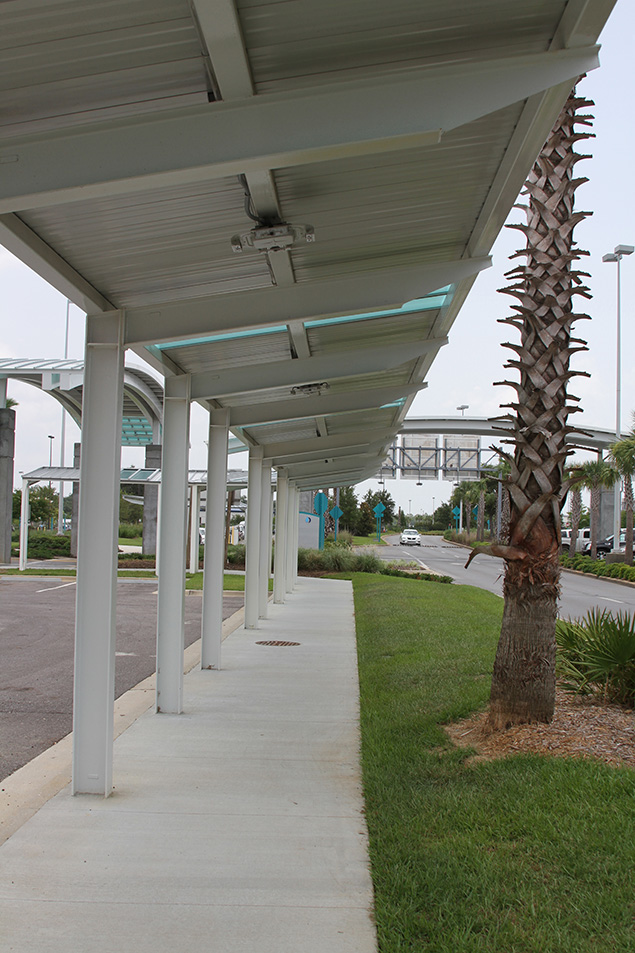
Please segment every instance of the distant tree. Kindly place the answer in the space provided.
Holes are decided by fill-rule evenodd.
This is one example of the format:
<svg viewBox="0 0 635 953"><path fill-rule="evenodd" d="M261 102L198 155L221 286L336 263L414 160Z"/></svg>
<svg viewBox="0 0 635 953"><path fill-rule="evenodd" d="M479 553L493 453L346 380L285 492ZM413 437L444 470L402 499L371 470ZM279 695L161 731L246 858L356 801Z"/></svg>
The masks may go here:
<svg viewBox="0 0 635 953"><path fill-rule="evenodd" d="M19 488L13 492L12 509L12 520L20 520L21 516L21 508L22 492Z"/></svg>
<svg viewBox="0 0 635 953"><path fill-rule="evenodd" d="M624 501L626 520L625 547L625 562L631 566L633 562L633 516L634 504L632 479L635 472L635 427L632 432L610 447L610 460L624 481ZM618 541L614 541L614 546L618 547Z"/></svg>
<svg viewBox="0 0 635 953"><path fill-rule="evenodd" d="M453 523L452 508L449 503L444 503L435 509L434 516L433 528L445 530L446 528L451 527Z"/></svg>
<svg viewBox="0 0 635 953"><path fill-rule="evenodd" d="M369 489L363 500L368 503L372 511L377 504L381 502L384 505L385 509L382 515L382 522L388 525L392 523L395 517L396 503L388 491L384 488L383 490L374 492Z"/></svg>
<svg viewBox="0 0 635 953"><path fill-rule="evenodd" d="M53 488L46 485L34 487L29 495L30 522L41 522L47 524L57 516L58 495Z"/></svg>
<svg viewBox="0 0 635 953"><path fill-rule="evenodd" d="M403 509L399 508L398 520L400 528L402 529L406 528L407 524L407 520L406 515Z"/></svg>
<svg viewBox="0 0 635 953"><path fill-rule="evenodd" d="M124 498L124 491L122 490L120 496L120 503L119 518L120 522L129 523L138 523L142 521L143 517L143 506L140 504L132 503ZM137 485L128 484L125 491L127 495L141 495L142 491L142 487Z"/></svg>
<svg viewBox="0 0 635 953"><path fill-rule="evenodd" d="M376 518L368 501L365 499L360 505L358 510L355 529L355 534L359 536L370 536L375 532L376 526Z"/></svg>
<svg viewBox="0 0 635 953"><path fill-rule="evenodd" d="M339 506L343 514L339 522L339 528L344 529L354 534L356 528L358 505L357 498L353 486L340 487Z"/></svg>
<svg viewBox="0 0 635 953"><path fill-rule="evenodd" d="M599 527L601 490L611 488L618 478L618 472L605 460L600 459L589 461L572 470L570 478L590 491L591 513L591 529L590 552L591 558L595 559L597 554L597 546Z"/></svg>

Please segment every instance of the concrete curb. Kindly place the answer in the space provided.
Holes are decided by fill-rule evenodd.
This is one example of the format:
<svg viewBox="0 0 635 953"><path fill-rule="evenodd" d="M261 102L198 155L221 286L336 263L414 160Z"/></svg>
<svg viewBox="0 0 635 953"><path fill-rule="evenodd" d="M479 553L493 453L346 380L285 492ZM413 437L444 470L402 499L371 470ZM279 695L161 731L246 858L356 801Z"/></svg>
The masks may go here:
<svg viewBox="0 0 635 953"><path fill-rule="evenodd" d="M72 766L72 732L0 782L0 845L10 837L48 801L70 783ZM118 737L153 705L155 690L155 675L153 674L116 699L114 705L114 738ZM200 639L184 650L184 674L190 672L200 661ZM223 641L244 622L244 606L223 622L222 635Z"/></svg>

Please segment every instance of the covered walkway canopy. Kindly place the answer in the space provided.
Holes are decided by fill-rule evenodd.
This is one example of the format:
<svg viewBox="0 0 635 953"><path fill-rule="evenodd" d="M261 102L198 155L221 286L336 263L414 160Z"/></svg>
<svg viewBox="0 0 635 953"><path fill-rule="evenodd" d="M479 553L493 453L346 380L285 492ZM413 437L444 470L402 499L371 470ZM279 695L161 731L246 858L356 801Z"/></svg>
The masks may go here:
<svg viewBox="0 0 635 953"><path fill-rule="evenodd" d="M219 667L222 522L228 430L250 446L246 626L255 628L266 607L271 466L278 470L275 600L292 584L297 493L303 488L355 483L376 472L478 272L488 266L491 246L577 77L598 65L596 41L615 0L395 0L294 0L93 0L11 0L0 5L0 34L6 49L5 104L0 132L0 241L88 313L84 387L76 656L74 791L110 792L114 653L114 537L117 518L124 351L130 348L165 375L156 707L163 711L181 711L183 610L189 406L194 399L210 410L207 533L202 666Z"/></svg>

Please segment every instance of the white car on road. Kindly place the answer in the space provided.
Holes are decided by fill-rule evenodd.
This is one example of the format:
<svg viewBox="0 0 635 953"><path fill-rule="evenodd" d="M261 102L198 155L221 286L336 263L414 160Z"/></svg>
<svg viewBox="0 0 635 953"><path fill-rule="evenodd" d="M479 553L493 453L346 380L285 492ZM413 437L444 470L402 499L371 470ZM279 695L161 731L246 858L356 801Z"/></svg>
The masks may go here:
<svg viewBox="0 0 635 953"><path fill-rule="evenodd" d="M405 545L417 545L421 546L421 536L415 529L409 528L403 530L400 537L400 544Z"/></svg>

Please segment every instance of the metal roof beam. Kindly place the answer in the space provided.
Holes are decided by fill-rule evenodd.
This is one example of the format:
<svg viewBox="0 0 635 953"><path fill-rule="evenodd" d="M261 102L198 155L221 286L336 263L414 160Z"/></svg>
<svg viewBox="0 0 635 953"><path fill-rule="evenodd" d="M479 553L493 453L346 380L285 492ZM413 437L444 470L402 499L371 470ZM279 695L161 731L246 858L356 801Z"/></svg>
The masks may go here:
<svg viewBox="0 0 635 953"><path fill-rule="evenodd" d="M125 342L127 347L191 340L208 335L288 323L295 320L309 320L314 318L372 312L401 307L404 303L424 296L490 267L492 258L485 256L476 259L465 258L453 261L421 262L415 265L385 267L351 277L347 276L321 281L310 281L283 288L274 287L214 296L162 303L158 305L126 309Z"/></svg>
<svg viewBox="0 0 635 953"><path fill-rule="evenodd" d="M222 398L228 395L245 393L281 387L301 386L319 382L381 372L401 365L431 351L435 353L448 342L447 338L376 347L360 347L355 350L316 356L301 360L286 360L263 364L251 364L245 367L233 367L227 370L196 373L191 375L191 396L193 400Z"/></svg>
<svg viewBox="0 0 635 953"><path fill-rule="evenodd" d="M357 454L333 458L329 460L318 460L307 463L284 465L291 480L299 479L303 477L314 477L322 485L331 472L342 472L355 467L362 469L370 466L379 467L384 455L370 452L366 454Z"/></svg>
<svg viewBox="0 0 635 953"><path fill-rule="evenodd" d="M402 387L388 387L330 395L324 394L319 396L290 398L282 401L266 402L249 406L230 408L230 427L247 427L260 423L271 423L280 421L311 418L320 415L340 414L358 410L375 409L400 399L425 387L424 382L419 384Z"/></svg>
<svg viewBox="0 0 635 953"><path fill-rule="evenodd" d="M7 140L0 152L4 172L0 187L0 213L51 206L62 203L295 166L359 155L383 153L437 143L443 131L452 129L591 70L598 65L596 46L521 56L439 66L403 75L376 77L317 88L265 94L236 102L218 102L71 127Z"/></svg>
<svg viewBox="0 0 635 953"><path fill-rule="evenodd" d="M338 449L369 448L375 445L382 446L393 439L394 431L385 429L379 430L365 429L355 433L350 433L320 437L265 443L261 444L265 458L271 458L284 457L290 459L307 453L311 453L317 456L327 454Z"/></svg>
<svg viewBox="0 0 635 953"><path fill-rule="evenodd" d="M84 312L103 312L113 310L114 305L109 301L20 219L16 214L0 215L0 244L13 254Z"/></svg>

